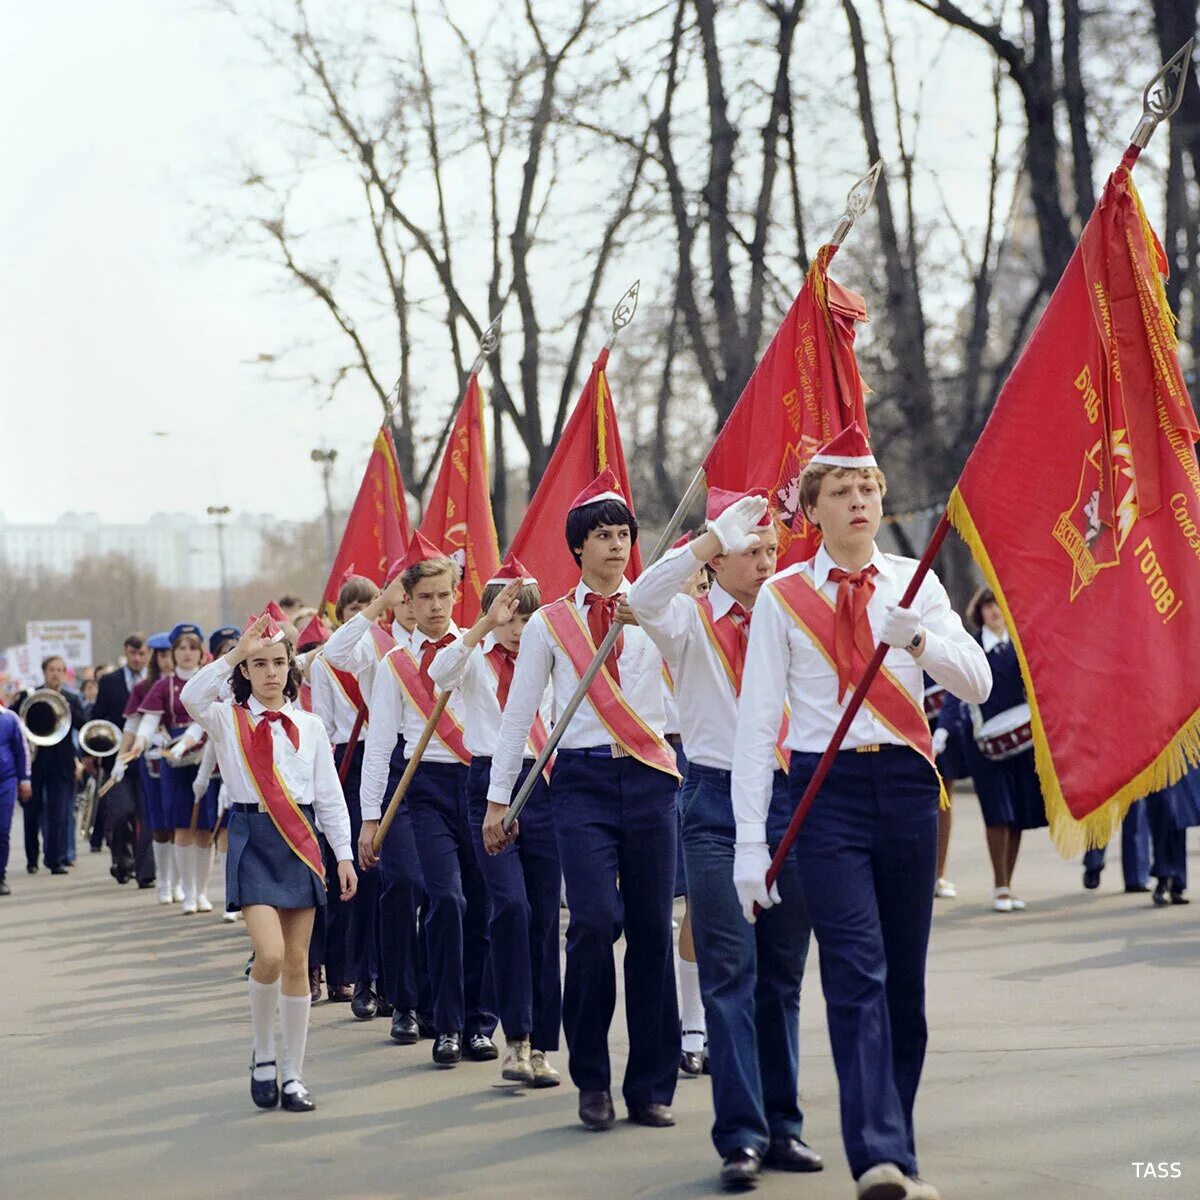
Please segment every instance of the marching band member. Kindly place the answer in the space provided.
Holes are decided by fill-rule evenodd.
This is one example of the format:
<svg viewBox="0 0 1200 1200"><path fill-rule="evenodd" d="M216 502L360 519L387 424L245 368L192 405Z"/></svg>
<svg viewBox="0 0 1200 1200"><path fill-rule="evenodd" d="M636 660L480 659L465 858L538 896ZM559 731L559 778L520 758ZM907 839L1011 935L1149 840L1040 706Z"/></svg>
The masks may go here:
<svg viewBox="0 0 1200 1200"><path fill-rule="evenodd" d="M546 1055L558 1049L562 1010L559 947L561 873L547 781L540 779L521 815L519 840L492 856L484 848L482 829L489 806L487 799L492 760L524 627L542 602L537 582L512 554L481 592L482 616L464 635L438 652L430 668L431 680L441 690L456 689L462 703L465 746L472 758L468 777L468 819L475 853L491 902L491 960L500 1018L508 1043L501 1078L537 1087L557 1086L561 1080ZM522 782L547 736L541 716L535 722L519 778Z"/></svg>
<svg viewBox="0 0 1200 1200"><path fill-rule="evenodd" d="M326 904L324 869L317 842L313 813L321 822L336 859L341 900L352 899L357 881L351 858L349 820L336 775L329 740L319 719L294 707L300 681L294 653L271 618L263 615L251 622L235 648L193 675L182 690L185 708L212 739L227 770L223 779L233 799L226 876L226 895L244 914L255 952L249 983L252 1022L251 1097L257 1106L309 1112L316 1106L302 1078L311 1003L307 978L307 955L315 909ZM282 1036L282 1100L276 1072L274 1021L278 1009ZM219 699L228 681L233 701Z"/></svg>
<svg viewBox="0 0 1200 1200"><path fill-rule="evenodd" d="M203 653L203 636L199 626L181 621L169 634L174 670L156 681L138 707L142 715L134 745L135 753L143 754L162 724L173 741L161 759L161 789L163 810L174 831L174 857L183 892L181 911L185 916L213 910L206 891L212 860L213 831L216 824L215 803L196 802L192 786L197 773L198 761L186 766L181 760L198 745L200 735L189 733L187 711L181 698L183 686L198 671Z"/></svg>
<svg viewBox="0 0 1200 1200"><path fill-rule="evenodd" d="M159 902L165 904L183 901L183 890L173 847L174 831L163 805L159 761L149 759L138 746L137 733L141 720L141 704L157 681L174 670L169 632L159 632L146 639L150 657L145 676L133 686L124 710L124 724L121 748L111 776L119 782L124 778L130 762L137 761L137 785L140 795L140 811L151 831L153 855Z"/></svg>
<svg viewBox="0 0 1200 1200"><path fill-rule="evenodd" d="M558 746L550 788L559 851L569 907L563 1011L571 1077L579 1091L579 1118L588 1129L607 1130L615 1123L607 1036L617 1001L613 944L623 929L626 942L624 963L629 1051L623 1091L631 1120L651 1127L670 1127L681 1049L671 930L678 822L675 796L680 782L674 754L663 738L662 656L627 607L624 574L639 527L613 470L607 469L574 500L566 519L566 541L582 572L574 592L539 609L526 626L492 764L483 837L489 851L507 843L500 823L527 753L527 740L547 685L553 680L557 719L614 621L623 626L622 634Z"/></svg>
<svg viewBox="0 0 1200 1200"><path fill-rule="evenodd" d="M797 1104L799 1002L810 931L794 861L780 878L787 903L765 914L753 928L744 920L732 874L735 832L730 790L730 771L746 644L755 603L762 585L775 569L778 535L764 497L711 489L707 506L708 529L646 570L630 591L630 605L666 660L677 685L688 771L682 792L684 852L700 986L709 1019L709 1056L715 1114L712 1137L723 1163L721 1180L728 1190L753 1187L763 1164L796 1171L821 1171L823 1160L801 1140L803 1117ZM706 596L695 598L687 588L698 563L712 563L717 580ZM786 799L786 756L777 750L779 765L772 778L773 792Z"/></svg>
<svg viewBox="0 0 1200 1200"><path fill-rule="evenodd" d="M397 579L410 599L416 623L409 645L392 649L376 672L369 705L371 717L362 770L359 859L365 869L382 862L385 893L384 923L388 920L387 899L397 878L403 897L418 878L405 863L410 840L403 829L393 838L404 814L410 814L412 835L427 902L426 933L435 1030L433 1061L444 1068L458 1065L464 1054L473 1061L489 1061L499 1056L491 1035L496 1026L488 984L487 895L472 844L467 819L466 787L470 756L463 741L461 699L453 695L437 724L378 857L371 845L390 794L385 794L389 760L400 732L409 748L417 743L437 702L429 670L437 651L460 636L451 616L460 577L458 565L417 534ZM409 894L404 905L405 916L416 908L420 896ZM415 1036L415 1012L410 1015Z"/></svg>
<svg viewBox="0 0 1200 1200"><path fill-rule="evenodd" d="M968 606L968 618L979 628L979 643L987 656L994 683L989 698L969 709L974 733L968 759L985 826L986 839L994 877L993 910L999 912L1024 911L1026 902L1012 894L1011 885L1023 831L1048 825L1035 765L1031 733L1025 750L998 761L988 757L980 737L984 723L1026 706L1026 696L1017 654L1007 630L1001 609L990 589L980 588Z"/></svg>
<svg viewBox="0 0 1200 1200"><path fill-rule="evenodd" d="M393 871L389 879L383 862L376 873L359 860L361 890L376 897L374 987L356 984L351 1004L352 1014L363 1021L382 1014L392 1016L390 1035L398 1044L414 1044L422 1034L421 1015L432 1008L417 915L423 895L423 884L409 813L401 808L390 832L386 867ZM346 620L333 632L322 656L330 666L353 675L364 698L371 696L377 666L395 645L408 645L415 622L410 603L398 578L406 559L394 561L386 574L383 593L369 579L353 575L353 565L345 573L338 604L346 596ZM390 754L385 795L390 797L404 769L405 752L402 732L397 735ZM361 769L363 752L359 750L351 770L361 797ZM361 804L355 841L361 833ZM390 629L383 622L391 612Z"/></svg>
<svg viewBox="0 0 1200 1200"><path fill-rule="evenodd" d="M747 918L781 901L781 890L765 885L772 844L779 841L835 729L849 688L857 681L878 640L892 648L793 846L803 894L818 943L831 1046L839 1082L842 1136L860 1200L936 1200L937 1191L917 1177L913 1110L927 1039L924 1005L925 962L932 912L940 787L922 705L922 671L967 701L984 702L992 685L987 657L964 629L933 572L924 580L910 609L898 604L917 567L914 561L884 554L875 546L886 482L860 428L854 423L814 456L801 478L801 498L806 518L821 530L824 542L814 557L767 580L755 605L734 742L732 793L737 832L733 875ZM792 705L788 734L790 795L784 804L773 796L774 756L785 699Z"/></svg>

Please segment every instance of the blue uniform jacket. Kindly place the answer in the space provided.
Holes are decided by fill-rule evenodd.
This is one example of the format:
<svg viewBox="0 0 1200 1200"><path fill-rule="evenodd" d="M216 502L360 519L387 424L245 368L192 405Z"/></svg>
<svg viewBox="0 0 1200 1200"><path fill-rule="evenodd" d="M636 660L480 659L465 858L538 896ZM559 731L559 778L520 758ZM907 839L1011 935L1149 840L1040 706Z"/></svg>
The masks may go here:
<svg viewBox="0 0 1200 1200"><path fill-rule="evenodd" d="M14 712L0 707L0 788L15 782L26 782L30 780L31 765L29 748L25 740L19 719Z"/></svg>

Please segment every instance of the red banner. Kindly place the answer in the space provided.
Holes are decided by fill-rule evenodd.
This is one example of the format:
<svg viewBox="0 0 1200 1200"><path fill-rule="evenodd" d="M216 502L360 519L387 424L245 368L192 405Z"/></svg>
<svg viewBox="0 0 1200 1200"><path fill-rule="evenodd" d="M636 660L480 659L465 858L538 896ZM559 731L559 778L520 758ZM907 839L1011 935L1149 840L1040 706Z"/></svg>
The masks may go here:
<svg viewBox="0 0 1200 1200"><path fill-rule="evenodd" d="M403 483L390 430L385 424L378 432L323 593L322 605L331 615L346 571L352 565L355 572L381 585L390 563L404 554L411 536Z"/></svg>
<svg viewBox="0 0 1200 1200"><path fill-rule="evenodd" d="M483 397L476 374L471 376L447 443L442 462L419 530L429 541L458 562L463 574L461 591L454 613L454 621L464 629L474 623L480 613L480 597L487 580L495 575L501 563L489 488L489 471L483 427Z"/></svg>
<svg viewBox="0 0 1200 1200"><path fill-rule="evenodd" d="M624 495L634 502L606 370L609 354L606 347L595 361L575 407L565 427L510 548L540 584L543 597L558 597L574 589L579 579L579 570L563 537L567 512L573 500L609 465L618 477ZM639 548L635 544L626 573L627 578L634 580L642 569Z"/></svg>
<svg viewBox="0 0 1200 1200"><path fill-rule="evenodd" d="M1200 432L1179 369L1173 323L1162 284L1167 262L1146 219L1130 173L1137 151L1130 151L1109 180L1075 253L1012 374L950 500L950 515L997 594L1019 654L1033 719L1036 760L1054 840L1064 856L1107 841L1130 803L1177 780L1200 759L1200 685L1193 662L1200 626L1200 479L1193 444Z"/></svg>
<svg viewBox="0 0 1200 1200"><path fill-rule="evenodd" d="M820 248L800 292L756 368L703 464L707 485L738 492L765 488L781 524L778 564L780 568L813 556L820 543L819 531L810 527L800 507L799 477L814 453L855 420L868 433L863 387L854 352L855 324L867 320L864 299L828 277L828 265L838 247L827 245Z"/></svg>

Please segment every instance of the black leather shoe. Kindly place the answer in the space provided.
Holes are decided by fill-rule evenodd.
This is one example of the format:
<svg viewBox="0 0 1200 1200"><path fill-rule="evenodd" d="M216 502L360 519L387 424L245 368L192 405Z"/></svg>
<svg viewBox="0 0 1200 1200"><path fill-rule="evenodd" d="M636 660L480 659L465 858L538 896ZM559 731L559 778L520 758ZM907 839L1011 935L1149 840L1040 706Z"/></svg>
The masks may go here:
<svg viewBox="0 0 1200 1200"><path fill-rule="evenodd" d="M299 1080L286 1081L280 1099L280 1107L288 1111L295 1112L312 1112L316 1106L311 1094ZM288 1082L292 1084L291 1090L288 1090Z"/></svg>
<svg viewBox="0 0 1200 1200"><path fill-rule="evenodd" d="M1149 893L1151 890L1148 884L1133 884L1124 886L1124 894L1140 894Z"/></svg>
<svg viewBox="0 0 1200 1200"><path fill-rule="evenodd" d="M772 1140L764 1159L766 1166L794 1172L818 1172L824 1170L823 1158L797 1137L785 1137Z"/></svg>
<svg viewBox="0 0 1200 1200"><path fill-rule="evenodd" d="M435 1064L446 1067L453 1067L462 1061L461 1033L455 1032L451 1033L440 1034L436 1037L432 1052L432 1058Z"/></svg>
<svg viewBox="0 0 1200 1200"><path fill-rule="evenodd" d="M320 966L310 969L309 973L310 985L310 1001L313 1005L320 1000L321 996L322 971Z"/></svg>
<svg viewBox="0 0 1200 1200"><path fill-rule="evenodd" d="M610 1092L606 1090L581 1090L579 1098L579 1117L582 1124L590 1130L599 1131L611 1129L615 1122L615 1113Z"/></svg>
<svg viewBox="0 0 1200 1200"><path fill-rule="evenodd" d="M32 875L36 875L40 869L36 863L31 865L27 865L27 874Z"/></svg>
<svg viewBox="0 0 1200 1200"><path fill-rule="evenodd" d="M1157 906L1167 906L1170 902L1168 892L1168 886L1165 880L1159 882L1156 887L1152 897L1153 903Z"/></svg>
<svg viewBox="0 0 1200 1200"><path fill-rule="evenodd" d="M274 1077L265 1081L258 1081L254 1079L253 1073L255 1066L252 1056L251 1067L250 1093L254 1104L261 1108L267 1109L277 1107L280 1101L280 1094L278 1082ZM260 1067L275 1067L275 1061L271 1060L256 1065Z"/></svg>
<svg viewBox="0 0 1200 1200"><path fill-rule="evenodd" d="M327 986L327 996L330 1003L350 1003L353 997L354 991L351 985L345 984L333 986Z"/></svg>
<svg viewBox="0 0 1200 1200"><path fill-rule="evenodd" d="M646 1104L629 1107L629 1120L650 1127L660 1128L671 1127L675 1125L675 1119L669 1108L664 1104L656 1102L651 1102Z"/></svg>
<svg viewBox="0 0 1200 1200"><path fill-rule="evenodd" d="M376 995L368 985L360 984L355 986L351 1006L351 1013L360 1020L371 1020L378 1014L378 1003Z"/></svg>
<svg viewBox="0 0 1200 1200"><path fill-rule="evenodd" d="M157 880L152 879L148 880L138 880L137 886L139 890L144 890L149 889L155 886Z"/></svg>
<svg viewBox="0 0 1200 1200"><path fill-rule="evenodd" d="M1101 880L1101 876L1100 871L1096 870L1085 869L1083 875L1083 887L1088 890L1094 890L1099 887Z"/></svg>
<svg viewBox="0 0 1200 1200"><path fill-rule="evenodd" d="M419 1040L419 1031L414 1013L409 1010L394 1011L390 1031L390 1038L401 1045L413 1045Z"/></svg>
<svg viewBox="0 0 1200 1200"><path fill-rule="evenodd" d="M51 868L51 875L65 875L69 873L67 866L59 866L55 866Z"/></svg>
<svg viewBox="0 0 1200 1200"><path fill-rule="evenodd" d="M722 1187L728 1191L750 1190L755 1187L761 1172L761 1154L753 1147L743 1147L734 1150L724 1158L720 1176Z"/></svg>
<svg viewBox="0 0 1200 1200"><path fill-rule="evenodd" d="M416 1015L421 1038L427 1040L435 1038L437 1035L436 1027L432 1015L418 1011Z"/></svg>
<svg viewBox="0 0 1200 1200"><path fill-rule="evenodd" d="M682 1073L691 1076L699 1076L703 1070L704 1060L703 1052L683 1051L681 1055L679 1068Z"/></svg>
<svg viewBox="0 0 1200 1200"><path fill-rule="evenodd" d="M480 1062L496 1060L498 1056L498 1049L492 1039L480 1033L475 1033L468 1038L466 1054L471 1061Z"/></svg>
<svg viewBox="0 0 1200 1200"><path fill-rule="evenodd" d="M385 997L377 991L374 992L376 1004L377 1016L384 1018L390 1018L394 1012L393 1005L387 1001Z"/></svg>
<svg viewBox="0 0 1200 1200"><path fill-rule="evenodd" d="M11 889L4 878L0 876L0 896L6 896L11 894Z"/></svg>
<svg viewBox="0 0 1200 1200"><path fill-rule="evenodd" d="M1186 905L1191 902L1183 893L1183 889L1176 889L1172 888L1170 895L1170 903L1173 905Z"/></svg>

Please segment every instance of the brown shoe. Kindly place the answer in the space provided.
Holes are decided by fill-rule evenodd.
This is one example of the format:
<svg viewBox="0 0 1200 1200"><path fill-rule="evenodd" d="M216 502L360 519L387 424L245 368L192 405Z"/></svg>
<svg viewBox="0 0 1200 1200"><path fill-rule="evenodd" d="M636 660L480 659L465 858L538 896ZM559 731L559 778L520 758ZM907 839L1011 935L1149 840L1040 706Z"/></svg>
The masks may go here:
<svg viewBox="0 0 1200 1200"><path fill-rule="evenodd" d="M675 1119L669 1108L664 1104L656 1102L651 1102L646 1104L629 1107L629 1120L650 1127L660 1128L671 1127L676 1124Z"/></svg>
<svg viewBox="0 0 1200 1200"><path fill-rule="evenodd" d="M579 1119L588 1129L599 1131L611 1129L615 1122L615 1114L610 1093L606 1090L581 1090L579 1100Z"/></svg>
<svg viewBox="0 0 1200 1200"><path fill-rule="evenodd" d="M311 969L309 973L310 985L311 1002L315 1003L319 1001L321 996L322 970L319 966Z"/></svg>
<svg viewBox="0 0 1200 1200"><path fill-rule="evenodd" d="M350 1003L353 998L354 990L352 986L347 984L343 984L335 987L328 987L328 1001L336 1003Z"/></svg>

